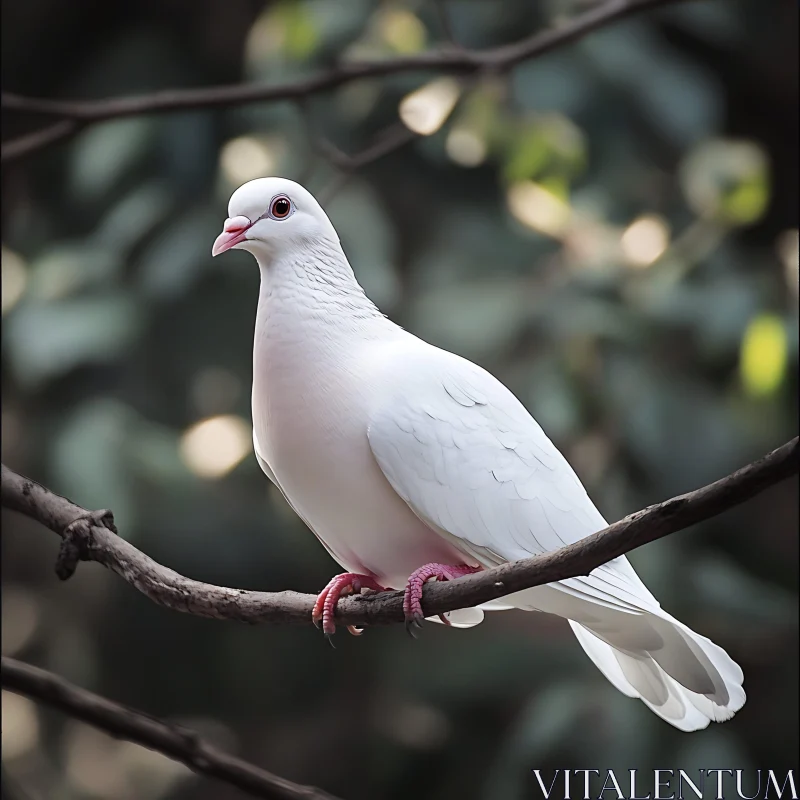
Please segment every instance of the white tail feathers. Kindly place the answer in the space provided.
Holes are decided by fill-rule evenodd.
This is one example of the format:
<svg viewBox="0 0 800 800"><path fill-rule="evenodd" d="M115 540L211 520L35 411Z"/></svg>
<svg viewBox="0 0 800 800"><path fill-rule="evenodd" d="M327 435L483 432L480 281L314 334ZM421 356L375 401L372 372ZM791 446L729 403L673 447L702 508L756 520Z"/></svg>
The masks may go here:
<svg viewBox="0 0 800 800"><path fill-rule="evenodd" d="M570 620L570 625L584 650L613 685L626 695L639 698L655 713L680 730L692 731L704 728L712 721L721 722L731 718L744 704L743 674L740 668L723 649L662 612L662 615L642 614L636 621L644 624L634 625L638 637L626 627L624 637L609 630L597 631ZM628 650L637 638L641 638L640 646ZM641 637L647 627L653 635Z"/></svg>
<svg viewBox="0 0 800 800"><path fill-rule="evenodd" d="M640 605L587 594L587 584L563 582L521 591L473 609L464 609L448 614L454 627L470 627L483 619L483 610L505 610L513 607L555 614L567 618L581 646L608 680L625 695L642 700L653 712L678 729L688 731L703 729L711 722L722 722L731 718L745 703L742 670L723 649L664 612L630 569L630 574L641 586Z"/></svg>

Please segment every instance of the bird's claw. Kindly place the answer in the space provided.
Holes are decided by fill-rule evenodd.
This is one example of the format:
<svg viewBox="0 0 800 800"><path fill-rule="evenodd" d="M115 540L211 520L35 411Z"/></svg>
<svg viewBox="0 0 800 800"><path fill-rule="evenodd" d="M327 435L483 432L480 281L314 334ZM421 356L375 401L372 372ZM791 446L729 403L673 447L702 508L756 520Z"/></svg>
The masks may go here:
<svg viewBox="0 0 800 800"><path fill-rule="evenodd" d="M423 588L425 583L432 580L452 580L479 571L481 567L472 567L465 565L459 565L453 566L435 563L431 563L423 566L413 572L407 583L403 600L406 630L413 638L417 638L411 626L421 629L424 616L421 603ZM439 614L439 619L448 626L452 625L444 614Z"/></svg>
<svg viewBox="0 0 800 800"><path fill-rule="evenodd" d="M312 622L316 627L320 627L320 622L324 634L332 644L331 636L337 631L334 619L336 606L340 597L352 594L359 594L364 588L379 592L385 590L372 576L354 573L344 573L334 577L322 591L317 598L312 611ZM363 629L348 624L347 628L352 635L361 635Z"/></svg>
<svg viewBox="0 0 800 800"><path fill-rule="evenodd" d="M424 618L418 614L413 614L415 615L406 616L405 623L405 630L411 638L416 639L417 637L416 630L421 630L423 627L423 622Z"/></svg>

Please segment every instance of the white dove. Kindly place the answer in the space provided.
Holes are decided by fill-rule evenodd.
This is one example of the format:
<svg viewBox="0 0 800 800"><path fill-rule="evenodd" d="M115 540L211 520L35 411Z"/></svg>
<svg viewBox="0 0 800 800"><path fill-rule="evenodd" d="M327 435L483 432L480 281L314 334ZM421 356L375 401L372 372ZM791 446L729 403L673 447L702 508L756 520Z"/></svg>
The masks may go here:
<svg viewBox="0 0 800 800"><path fill-rule="evenodd" d="M259 263L261 282L254 338L252 403L254 448L259 465L330 554L347 572L334 578L320 594L313 615L329 636L333 632L336 601L342 594L404 586L406 619L420 623L422 586L427 579L445 580L553 550L581 539L607 525L570 466L518 399L492 375L465 359L424 342L387 319L366 296L353 273L332 224L313 196L299 184L282 178L262 178L246 183L232 194L224 227L213 246L213 256L234 248L249 251ZM623 556L584 576L522 591L481 607L543 611L566 618L584 650L613 685L679 729L689 731L731 718L744 704L743 672L724 650L666 613ZM480 607L451 612L444 621L466 628L484 619Z"/></svg>

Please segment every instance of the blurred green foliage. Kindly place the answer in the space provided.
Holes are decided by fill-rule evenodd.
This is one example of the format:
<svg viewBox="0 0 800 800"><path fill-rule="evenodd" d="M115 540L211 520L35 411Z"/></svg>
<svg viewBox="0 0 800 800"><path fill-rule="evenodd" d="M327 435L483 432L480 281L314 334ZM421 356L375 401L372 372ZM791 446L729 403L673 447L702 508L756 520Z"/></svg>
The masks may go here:
<svg viewBox="0 0 800 800"><path fill-rule="evenodd" d="M796 115L797 4L779 1L768 15L757 0L712 0L638 17L519 67L506 80L491 75L456 90L457 102L437 130L358 172L343 184L313 146L320 135L355 154L396 121L402 98L437 76L405 75L351 84L297 108L290 103L145 117L104 124L3 174L2 460L89 508L112 507L122 534L162 563L199 579L251 589L317 591L338 568L260 474L248 441L252 329L258 277L249 255L210 259L231 190L249 178L273 173L303 181L322 198L361 282L384 311L419 335L483 364L515 391L571 461L609 520L724 475L796 434L798 334ZM196 727L221 745L289 778L320 785L347 798L464 798L514 800L537 796L531 768L793 767L797 750L797 483L793 480L708 523L632 554L636 567L668 610L727 649L744 666L749 702L733 721L686 737L608 685L558 619L515 613L492 616L478 629L460 632L431 627L414 643L397 627L339 639L334 652L312 627L252 628L185 617L159 609L99 566L87 565L65 586L52 575L56 538L9 514L3 538L3 652L46 666L85 687ZM4 2L4 88L45 97L95 97L243 80L282 81L314 73L338 58L389 57L420 51L443 39L434 2L169 2L97 6L41 0L26 7ZM225 798L239 796L155 755L3 693L3 757L8 773L33 796L56 800ZM475 49L505 43L591 3L453 0L446 4L457 40ZM4 138L22 131L15 119L3 119Z"/></svg>

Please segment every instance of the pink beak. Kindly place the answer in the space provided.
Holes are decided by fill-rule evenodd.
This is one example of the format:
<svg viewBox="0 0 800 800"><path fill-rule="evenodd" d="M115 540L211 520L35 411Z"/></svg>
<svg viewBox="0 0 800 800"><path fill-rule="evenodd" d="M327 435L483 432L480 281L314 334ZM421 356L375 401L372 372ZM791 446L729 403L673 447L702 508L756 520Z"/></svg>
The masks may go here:
<svg viewBox="0 0 800 800"><path fill-rule="evenodd" d="M226 219L223 227L223 231L216 239L212 248L212 257L216 256L232 248L236 245L246 240L246 231L251 227L252 223L247 217L241 216L238 216Z"/></svg>

